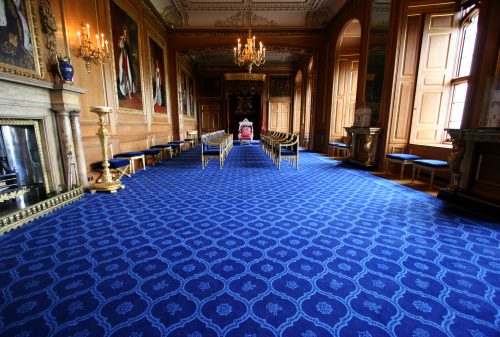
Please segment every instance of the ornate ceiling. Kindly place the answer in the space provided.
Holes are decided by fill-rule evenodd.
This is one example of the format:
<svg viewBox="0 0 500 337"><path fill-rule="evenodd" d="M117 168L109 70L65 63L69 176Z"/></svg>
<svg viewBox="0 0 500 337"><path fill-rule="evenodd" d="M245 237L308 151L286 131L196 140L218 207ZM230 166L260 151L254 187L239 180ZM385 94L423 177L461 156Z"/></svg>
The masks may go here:
<svg viewBox="0 0 500 337"><path fill-rule="evenodd" d="M347 0L286 0L280 1L258 0L150 0L173 32L181 32L185 34L191 31L228 31L241 30L241 38L246 38L246 30L251 21L251 27L255 29L258 40L263 31L273 34L276 30L282 32L288 30L313 31L317 33L319 29L325 28ZM192 62L201 68L214 67L235 66L232 60L232 45L223 47L192 49L182 51ZM295 48L286 45L274 46L268 44L264 41L267 52L266 67L273 67L288 66L306 58L309 51Z"/></svg>
<svg viewBox="0 0 500 337"><path fill-rule="evenodd" d="M280 1L258 0L151 0L168 25L179 28L203 28L226 27L231 28L248 26L248 17L252 16L252 26L289 28L320 27L325 27L347 0L292 0Z"/></svg>

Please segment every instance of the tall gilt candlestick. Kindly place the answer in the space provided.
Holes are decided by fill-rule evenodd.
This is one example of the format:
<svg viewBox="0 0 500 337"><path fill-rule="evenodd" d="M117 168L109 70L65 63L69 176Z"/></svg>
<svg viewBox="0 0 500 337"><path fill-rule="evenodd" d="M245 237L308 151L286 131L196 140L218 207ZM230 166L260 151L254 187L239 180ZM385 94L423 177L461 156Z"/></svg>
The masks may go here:
<svg viewBox="0 0 500 337"><path fill-rule="evenodd" d="M102 159L103 173L100 181L92 185L90 192L93 193L100 191L114 193L120 188L124 188L126 187L120 183L122 182L118 179L113 179L113 178L109 170L108 153L108 146L109 132L106 127L107 123L107 115L113 111L110 107L100 106L93 106L90 111L96 113L99 117L99 121L98 123L100 127L96 135L98 136L101 144L102 152Z"/></svg>

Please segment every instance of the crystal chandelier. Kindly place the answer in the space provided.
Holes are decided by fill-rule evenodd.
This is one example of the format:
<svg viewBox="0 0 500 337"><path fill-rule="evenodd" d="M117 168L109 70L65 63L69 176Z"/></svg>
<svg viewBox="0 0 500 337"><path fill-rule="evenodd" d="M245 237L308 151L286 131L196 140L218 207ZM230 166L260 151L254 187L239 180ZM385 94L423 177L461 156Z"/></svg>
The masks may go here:
<svg viewBox="0 0 500 337"><path fill-rule="evenodd" d="M249 73L251 73L253 65L258 66L265 63L266 59L266 48L263 48L262 42L259 42L259 48L257 48L256 43L256 36L252 36L251 23L251 12L249 18L249 29L248 33L247 42L243 47L241 43L240 38L238 38L237 43L237 47L234 47L234 62L241 67L246 65L248 67Z"/></svg>

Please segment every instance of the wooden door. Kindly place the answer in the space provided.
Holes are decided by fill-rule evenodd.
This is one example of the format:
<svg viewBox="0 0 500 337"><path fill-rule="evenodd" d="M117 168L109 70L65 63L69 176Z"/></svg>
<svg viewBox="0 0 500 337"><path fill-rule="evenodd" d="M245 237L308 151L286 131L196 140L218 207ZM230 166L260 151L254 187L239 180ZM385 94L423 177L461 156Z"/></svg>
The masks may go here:
<svg viewBox="0 0 500 337"><path fill-rule="evenodd" d="M270 101L270 112L269 125L269 129L273 131L289 132L290 128L290 122L291 102L276 102Z"/></svg>
<svg viewBox="0 0 500 337"><path fill-rule="evenodd" d="M201 132L204 133L215 131L223 129L222 122L222 102L200 102L201 119L202 123L201 124Z"/></svg>
<svg viewBox="0 0 500 337"><path fill-rule="evenodd" d="M338 139L346 135L345 128L353 125L354 121L354 115L356 99L357 80L358 76L359 55L351 55L347 56L341 56L337 63L337 70L334 85L334 91L332 109L331 138Z"/></svg>
<svg viewBox="0 0 500 337"><path fill-rule="evenodd" d="M418 73L414 104L412 128L410 138L411 142L419 144L430 144L441 143L450 97L451 88L450 83L453 73L453 63L455 59L456 43L456 22L454 13L444 13L442 14L427 14L425 18L422 40Z"/></svg>

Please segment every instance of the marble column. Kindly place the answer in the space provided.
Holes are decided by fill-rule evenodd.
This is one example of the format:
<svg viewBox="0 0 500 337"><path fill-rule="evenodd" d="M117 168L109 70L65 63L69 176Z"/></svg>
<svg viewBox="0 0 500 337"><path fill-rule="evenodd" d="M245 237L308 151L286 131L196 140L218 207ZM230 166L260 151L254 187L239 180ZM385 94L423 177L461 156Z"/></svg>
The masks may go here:
<svg viewBox="0 0 500 337"><path fill-rule="evenodd" d="M62 161L65 182L67 187L68 183L68 177L70 165L71 164L68 160L70 154L73 155L75 154L73 140L73 134L70 120L69 116L69 112L65 111L55 111L56 116L57 120L57 125L61 150L61 163Z"/></svg>
<svg viewBox="0 0 500 337"><path fill-rule="evenodd" d="M86 92L86 90L65 84L55 84L53 89L50 91L52 110L56 118L59 137L61 161L62 167L64 174L64 178L67 188L68 182L68 177L69 173L78 175L79 185L88 186L86 175L86 166L83 152L83 148L80 128L78 114L80 110L80 95ZM72 158L73 163L68 163L68 158Z"/></svg>
<svg viewBox="0 0 500 337"><path fill-rule="evenodd" d="M71 111L70 114L70 118L71 126L73 134L74 154L76 159L76 162L80 185L86 188L90 185L88 183L86 162L83 147L79 117L79 111Z"/></svg>

